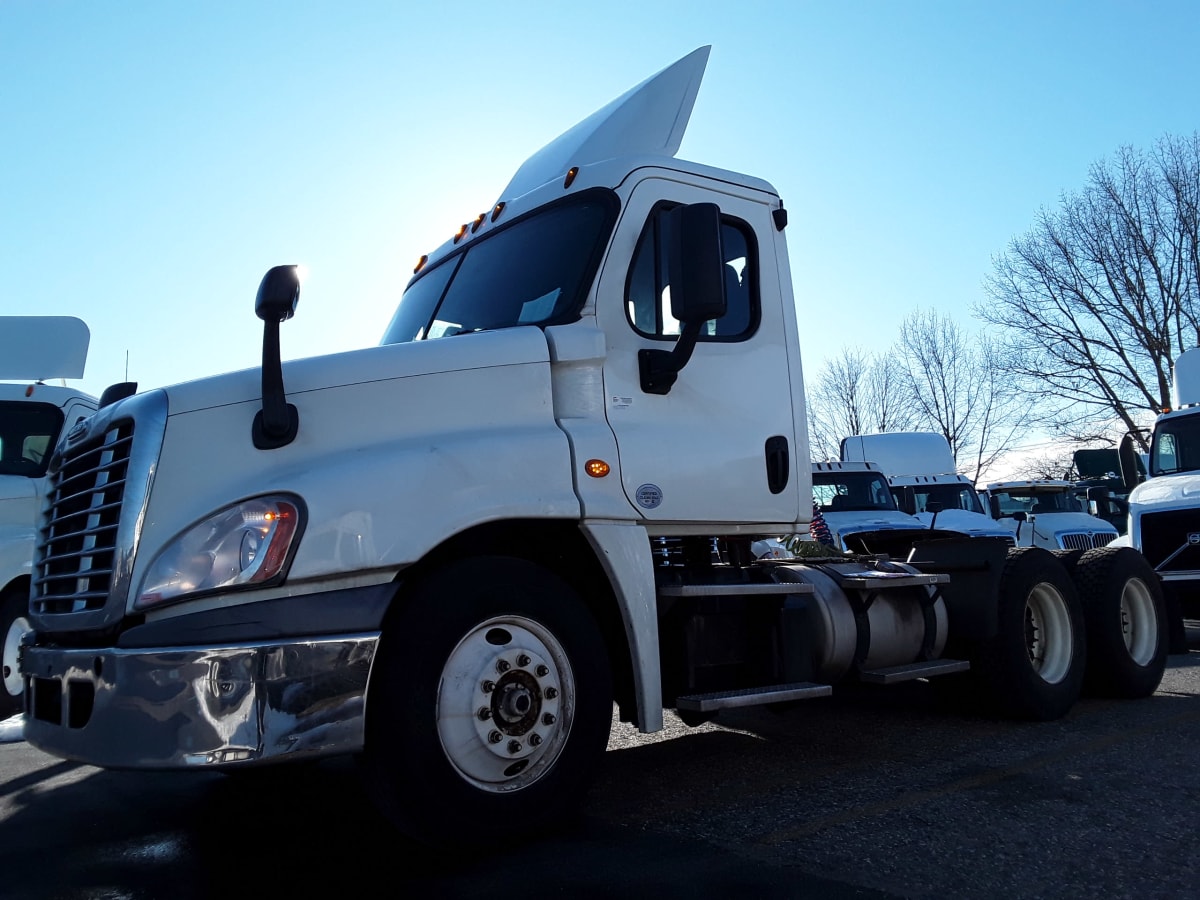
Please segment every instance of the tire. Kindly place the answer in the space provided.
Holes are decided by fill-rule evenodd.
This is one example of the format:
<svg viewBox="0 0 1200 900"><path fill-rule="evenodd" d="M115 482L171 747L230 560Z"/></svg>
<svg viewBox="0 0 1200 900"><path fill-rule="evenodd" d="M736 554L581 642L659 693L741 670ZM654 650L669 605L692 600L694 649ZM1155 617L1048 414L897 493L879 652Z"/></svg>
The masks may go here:
<svg viewBox="0 0 1200 900"><path fill-rule="evenodd" d="M992 704L1000 713L1017 718L1048 722L1066 714L1081 694L1086 662L1086 634L1081 606L1070 574L1050 552L1040 548L1029 547L1010 550L998 585L998 633L983 645L972 664Z"/></svg>
<svg viewBox="0 0 1200 900"><path fill-rule="evenodd" d="M0 688L0 721L23 711L24 680L17 670L17 654L21 635L31 627L27 619L28 605L28 593L13 587L0 594L0 637L3 641L0 673L3 679Z"/></svg>
<svg viewBox="0 0 1200 900"><path fill-rule="evenodd" d="M461 560L424 578L387 620L368 687L366 713L366 746L362 762L368 790L385 816L402 832L437 849L459 849L510 842L541 831L563 818L578 804L606 749L612 715L613 693L608 657L599 628L579 594L559 577L529 561L500 556Z"/></svg>
<svg viewBox="0 0 1200 900"><path fill-rule="evenodd" d="M1077 562L1072 573L1083 607L1087 631L1087 657L1085 687L1091 692L1110 697L1137 698L1152 694L1160 683L1165 669L1169 643L1168 617L1159 578L1141 553L1129 547L1105 548L1089 550Z"/></svg>

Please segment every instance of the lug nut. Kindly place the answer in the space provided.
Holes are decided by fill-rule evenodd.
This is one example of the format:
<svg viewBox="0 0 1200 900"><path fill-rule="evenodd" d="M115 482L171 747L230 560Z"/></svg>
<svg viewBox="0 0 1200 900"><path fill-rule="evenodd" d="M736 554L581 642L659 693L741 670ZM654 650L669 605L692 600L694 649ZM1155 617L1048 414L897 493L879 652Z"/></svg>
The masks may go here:
<svg viewBox="0 0 1200 900"><path fill-rule="evenodd" d="M540 745L542 741L541 735L535 733L529 736L529 742L532 747L536 747Z"/></svg>
<svg viewBox="0 0 1200 900"><path fill-rule="evenodd" d="M511 740L508 745L508 750L511 754L515 754L519 752L523 748L520 742L516 740Z"/></svg>
<svg viewBox="0 0 1200 900"><path fill-rule="evenodd" d="M494 691L495 687L495 682L488 680L484 680L481 685L481 688L484 693L490 693Z"/></svg>
<svg viewBox="0 0 1200 900"><path fill-rule="evenodd" d="M522 667L526 667L531 663L531 659L527 654L522 654L518 656L517 661L518 666Z"/></svg>
<svg viewBox="0 0 1200 900"><path fill-rule="evenodd" d="M507 660L501 659L497 661L496 668L498 672L503 673L507 672L511 668L511 664Z"/></svg>
<svg viewBox="0 0 1200 900"><path fill-rule="evenodd" d="M556 717L554 714L546 712L542 717L542 723L547 726L552 725L556 722Z"/></svg>
<svg viewBox="0 0 1200 900"><path fill-rule="evenodd" d="M547 687L544 692L544 696L548 699L552 700L558 697L558 690L554 687Z"/></svg>
<svg viewBox="0 0 1200 900"><path fill-rule="evenodd" d="M478 710L477 715L479 719L485 721L491 718L491 710L487 707L482 707Z"/></svg>
<svg viewBox="0 0 1200 900"><path fill-rule="evenodd" d="M499 731L494 730L489 733L488 738L489 743L496 744L500 742L504 738Z"/></svg>
<svg viewBox="0 0 1200 900"><path fill-rule="evenodd" d="M535 674L540 678L545 677L549 674L549 669L546 665L542 664L537 666L535 670Z"/></svg>

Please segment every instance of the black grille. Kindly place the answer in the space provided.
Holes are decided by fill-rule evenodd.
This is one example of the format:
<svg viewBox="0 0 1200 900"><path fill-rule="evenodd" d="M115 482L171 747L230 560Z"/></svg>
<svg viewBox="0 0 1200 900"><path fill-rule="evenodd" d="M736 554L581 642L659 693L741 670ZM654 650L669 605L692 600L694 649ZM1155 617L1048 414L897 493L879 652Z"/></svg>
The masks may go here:
<svg viewBox="0 0 1200 900"><path fill-rule="evenodd" d="M113 423L106 431L64 451L60 459L52 463L50 484L39 541L33 596L34 610L44 616L103 609L112 585L119 518L127 480L134 428L131 419Z"/></svg>
<svg viewBox="0 0 1200 900"><path fill-rule="evenodd" d="M1200 544L1188 542L1188 534L1200 534L1200 516L1195 509L1142 514L1141 520L1141 536L1143 553L1156 570L1165 560L1182 547L1184 548L1162 571L1166 572L1200 570Z"/></svg>

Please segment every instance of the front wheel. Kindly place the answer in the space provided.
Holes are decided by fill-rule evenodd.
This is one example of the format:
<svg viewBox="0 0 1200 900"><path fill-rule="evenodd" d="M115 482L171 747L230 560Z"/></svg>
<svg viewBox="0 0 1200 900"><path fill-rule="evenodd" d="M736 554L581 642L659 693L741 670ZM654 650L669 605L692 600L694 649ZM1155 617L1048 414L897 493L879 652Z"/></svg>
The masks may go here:
<svg viewBox="0 0 1200 900"><path fill-rule="evenodd" d="M386 623L367 696L367 728L364 766L369 788L384 814L406 834L435 846L448 847L515 838L541 830L566 814L579 800L606 747L612 712L612 687L606 650L597 624L578 593L561 578L532 563L504 556L459 561L423 579Z"/></svg>
<svg viewBox="0 0 1200 900"><path fill-rule="evenodd" d="M26 592L15 589L10 589L0 594L0 635L3 639L2 668L3 688L0 692L0 720L7 718L23 710L23 679L18 670L17 659L21 636L31 628L27 617L28 596Z"/></svg>
<svg viewBox="0 0 1200 900"><path fill-rule="evenodd" d="M1080 695L1085 671L1085 635L1083 615L1075 587L1065 568L1051 553L1038 547L1010 550L998 586L998 633L982 647L974 665L993 704L1003 713L1020 718L1046 721L1064 716Z"/></svg>

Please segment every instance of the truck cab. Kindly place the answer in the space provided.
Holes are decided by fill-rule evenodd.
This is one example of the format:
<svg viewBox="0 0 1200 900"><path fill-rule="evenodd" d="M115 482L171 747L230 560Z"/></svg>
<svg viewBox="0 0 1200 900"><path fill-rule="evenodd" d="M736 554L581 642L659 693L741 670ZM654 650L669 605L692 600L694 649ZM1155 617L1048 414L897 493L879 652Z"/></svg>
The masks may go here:
<svg viewBox="0 0 1200 900"><path fill-rule="evenodd" d="M27 317L0 316L0 381L0 637L3 641L2 666L3 688L0 692L0 719L21 710L23 683L16 666L19 639L30 627L25 611L28 603L37 518L45 488L45 478L53 450L61 435L96 411L97 400L75 388L44 383L46 379L80 378L83 374L90 335L86 325L74 317Z"/></svg>
<svg viewBox="0 0 1200 900"><path fill-rule="evenodd" d="M831 462L812 463L813 498L840 549L847 552L888 554L903 559L907 558L915 541L931 539L936 536L954 536L954 531L942 530L935 534L919 519L899 509L889 483L878 465L872 462Z"/></svg>
<svg viewBox="0 0 1200 900"><path fill-rule="evenodd" d="M886 474L899 509L921 521L927 527L945 529L976 537L998 537L1008 543L1014 543L1012 533L999 525L984 511L973 483L964 475L957 472L949 444L942 435L928 432L894 432L880 434L848 436L841 441L842 460L875 461Z"/></svg>
<svg viewBox="0 0 1200 900"><path fill-rule="evenodd" d="M1158 415L1153 428L1146 479L1140 479L1138 459L1128 436L1121 442L1120 453L1121 478L1128 493L1128 529L1118 543L1140 549L1163 581L1176 621L1173 649L1186 649L1182 633L1181 616L1200 609L1200 347L1183 352L1175 361L1173 383L1175 408Z"/></svg>
<svg viewBox="0 0 1200 900"><path fill-rule="evenodd" d="M1084 550L1107 545L1118 537L1118 530L1109 523L1087 512L1071 481L1063 480L1039 479L988 483L986 490L986 502L993 518L1013 531L1018 546L1040 546L1052 550Z"/></svg>

